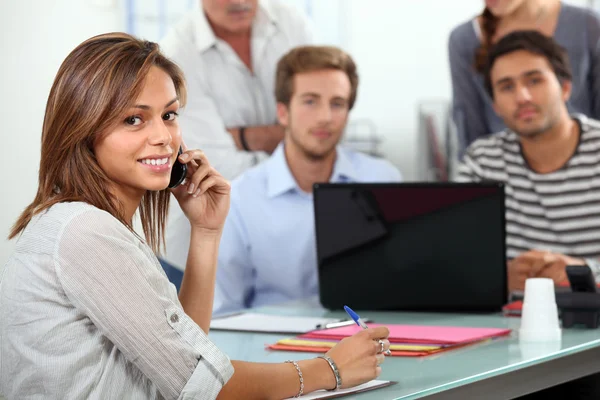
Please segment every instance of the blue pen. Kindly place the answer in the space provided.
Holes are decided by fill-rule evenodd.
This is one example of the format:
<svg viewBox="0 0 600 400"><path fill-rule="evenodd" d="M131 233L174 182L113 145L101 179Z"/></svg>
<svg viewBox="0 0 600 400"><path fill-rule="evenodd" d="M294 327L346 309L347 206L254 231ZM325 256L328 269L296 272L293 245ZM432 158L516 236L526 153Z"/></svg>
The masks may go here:
<svg viewBox="0 0 600 400"><path fill-rule="evenodd" d="M350 317L354 320L357 325L364 329L368 329L368 327L365 323L350 307L346 306L344 306L345 311L349 314ZM389 349L383 354L387 355L391 355L391 353Z"/></svg>

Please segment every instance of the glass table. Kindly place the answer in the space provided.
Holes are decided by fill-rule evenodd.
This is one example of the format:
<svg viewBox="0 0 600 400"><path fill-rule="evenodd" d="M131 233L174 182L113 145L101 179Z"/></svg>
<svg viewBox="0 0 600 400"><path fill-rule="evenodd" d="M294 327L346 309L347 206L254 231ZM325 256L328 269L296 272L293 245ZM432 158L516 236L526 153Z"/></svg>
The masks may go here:
<svg viewBox="0 0 600 400"><path fill-rule="evenodd" d="M563 329L561 342L544 344L530 343L520 343L518 336L520 318L497 315L479 315L395 312L372 312L356 310L362 318L369 318L378 323L487 327L509 328L514 330L509 337L496 339L446 352L418 358L388 357L383 365L383 372L379 379L397 381L396 385L360 394L344 397L350 399L480 399L508 399L523 395L594 373L600 372L600 329L589 329L579 328ZM266 346L291 335L220 331L212 330L209 335L212 341L233 359L258 362L282 362L288 359L302 359L314 357L316 353L287 352L265 350ZM331 312L311 304L298 303L287 306L258 308L252 311L283 315L318 316L348 318L344 312Z"/></svg>

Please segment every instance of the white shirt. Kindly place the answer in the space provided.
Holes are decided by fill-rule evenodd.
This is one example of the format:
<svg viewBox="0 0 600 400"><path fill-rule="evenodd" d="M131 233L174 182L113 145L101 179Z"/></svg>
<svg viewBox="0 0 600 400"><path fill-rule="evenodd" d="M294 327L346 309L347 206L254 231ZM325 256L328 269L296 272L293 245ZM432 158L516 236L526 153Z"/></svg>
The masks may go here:
<svg viewBox="0 0 600 400"><path fill-rule="evenodd" d="M234 372L229 360L183 310L174 287L169 281L150 248L110 214L85 203L57 203L46 212L34 217L18 240L15 250L4 267L0 284L0 392L9 399L41 398L48 399L214 399Z"/></svg>
<svg viewBox="0 0 600 400"><path fill-rule="evenodd" d="M202 9L193 13L178 24L161 43L161 48L166 55L178 64L185 74L188 93L188 103L180 113L180 124L184 141L188 148L203 150L214 167L227 179L233 179L256 162L267 157L265 152L246 152L237 150L232 137L226 130L230 127L272 125L277 122L274 92L276 65L280 58L292 48L301 45L312 43L313 39L311 29L305 16L291 5L279 0L261 0L252 26L251 47L253 74L228 44L215 36ZM189 223L174 200L169 215L166 239L167 250L165 256L166 260L182 269L186 264L190 230Z"/></svg>
<svg viewBox="0 0 600 400"><path fill-rule="evenodd" d="M261 0L252 26L251 37L252 73L229 45L215 36L202 9L195 11L182 20L163 40L160 45L163 52L180 66L185 75L188 93L188 103L180 114L180 123L184 140L188 148L198 148L204 151L215 168L227 179L232 179L254 164L255 154L237 150L231 136L225 129L232 127L266 125L274 125L277 121L274 92L276 64L282 56L295 46L312 43L312 34L305 16L297 9L279 0Z"/></svg>

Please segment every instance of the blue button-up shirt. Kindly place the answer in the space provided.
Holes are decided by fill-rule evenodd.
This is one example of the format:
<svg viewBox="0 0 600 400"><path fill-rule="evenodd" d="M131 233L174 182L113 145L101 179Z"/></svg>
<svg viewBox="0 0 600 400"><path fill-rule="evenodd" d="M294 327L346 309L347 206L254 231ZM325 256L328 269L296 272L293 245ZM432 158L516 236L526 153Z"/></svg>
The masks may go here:
<svg viewBox="0 0 600 400"><path fill-rule="evenodd" d="M282 142L269 159L249 170L232 182L230 211L226 220L219 252L214 311L218 313L311 297L318 294L318 282L315 231L312 194L300 190L287 164ZM400 171L387 161L337 146L337 155L330 182L397 182L401 180Z"/></svg>

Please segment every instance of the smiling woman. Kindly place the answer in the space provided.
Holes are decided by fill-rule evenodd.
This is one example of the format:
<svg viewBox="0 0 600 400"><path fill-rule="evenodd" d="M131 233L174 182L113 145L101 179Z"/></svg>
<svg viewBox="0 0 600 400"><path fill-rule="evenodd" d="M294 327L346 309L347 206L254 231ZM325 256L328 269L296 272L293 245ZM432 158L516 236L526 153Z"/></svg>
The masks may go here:
<svg viewBox="0 0 600 400"><path fill-rule="evenodd" d="M131 106L119 121L105 133L98 136L94 142L94 152L99 165L109 179L116 183L112 185L113 190L118 192L127 216L132 216L145 194L164 189L169 184L171 167L177 155L177 150L181 142L181 134L177 119L179 104L177 91L169 74L159 67L151 66L145 79L145 83L136 103Z"/></svg>
<svg viewBox="0 0 600 400"><path fill-rule="evenodd" d="M131 41L129 36L124 34L114 34L103 38L93 38L83 43L71 53L59 69L48 99L42 133L42 149L38 190L34 200L21 215L11 231L9 238L13 238L25 228L33 216L60 202L69 201L84 201L110 213L131 229L133 213L127 197L107 196L106 187L121 192L128 181L126 169L132 166L112 165L110 160L123 161L110 152L133 151L129 147L134 146L135 136L134 131L147 128L138 128L140 119L135 110L143 111L147 118L152 110L147 106L139 109L135 107L136 99L143 93L142 99L147 100L150 93L167 92L169 99L177 98L182 105L186 96L183 75L177 66L159 53L157 45L149 42ZM138 190L144 234L155 251L159 249L158 237L162 236L169 200L169 192ZM169 130L179 142L179 130L174 123ZM117 168L124 175L112 182ZM156 122L149 121L148 125L158 131ZM146 89L145 83L147 79L153 84ZM128 145L128 150L121 150L122 145ZM64 138L55 133L63 132ZM155 183L151 189L158 189ZM168 175L163 178L168 183ZM159 108L163 111L164 102Z"/></svg>
<svg viewBox="0 0 600 400"><path fill-rule="evenodd" d="M178 67L159 52L158 45L116 32L91 38L70 53L59 70L49 96L43 128L39 185L36 197L17 220L10 237L19 236L15 249L4 268L0 285L0 392L10 399L37 397L58 398L125 398L129 399L228 398L285 398L320 389L357 386L378 376L389 344L387 327L364 330L332 348L326 356L287 364L265 364L231 361L207 337L212 313L218 249L230 200L230 184L214 169L202 151L184 148L176 115L186 96L183 76ZM155 254L163 240L163 228L171 193L189 220L191 233L187 266L179 296L160 266ZM186 182L169 191L171 170L176 162L186 165ZM146 241L132 229L132 217L139 210Z"/></svg>

